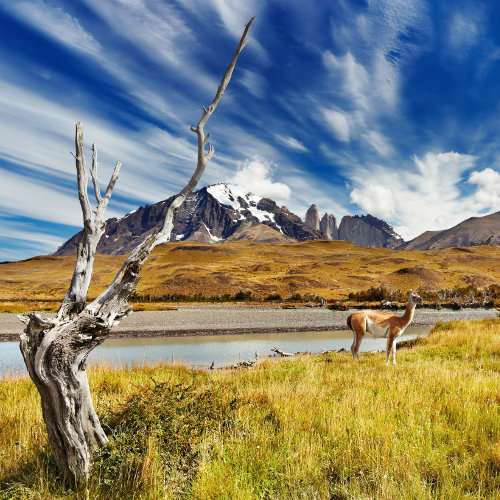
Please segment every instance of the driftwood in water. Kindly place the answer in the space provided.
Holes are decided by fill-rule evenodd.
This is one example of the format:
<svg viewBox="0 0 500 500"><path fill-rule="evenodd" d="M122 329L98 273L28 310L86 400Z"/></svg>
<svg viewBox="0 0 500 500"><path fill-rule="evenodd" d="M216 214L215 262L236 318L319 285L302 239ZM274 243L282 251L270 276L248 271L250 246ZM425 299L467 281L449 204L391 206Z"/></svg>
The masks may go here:
<svg viewBox="0 0 500 500"><path fill-rule="evenodd" d="M303 352L289 353L282 351L276 348L272 348L271 351L276 353L277 354L282 357L290 357L307 354L310 354L310 352L306 351Z"/></svg>
<svg viewBox="0 0 500 500"><path fill-rule="evenodd" d="M104 215L122 164L117 163L104 195L102 197L97 177L97 150L94 144L91 175L97 206L93 211L88 196L88 177L83 145L83 133L80 123L76 124L75 155L78 184L78 194L83 216L83 236L78 247L77 260L70 287L55 318L48 319L34 313L19 316L26 326L20 342L21 351L30 376L34 382L40 394L44 420L47 428L48 438L58 466L62 473L77 480L83 480L87 477L92 464L92 451L108 442L92 403L86 371L86 360L89 353L106 339L112 327L133 310L128 302L140 279L141 268L155 247L170 240L174 217L178 209L195 187L214 152L214 148L207 141L209 134L205 135L204 126L218 105L229 82L240 52L247 43L245 38L253 19L246 26L233 58L223 77L214 99L208 108L203 107L203 114L197 126L190 129L197 134L198 146L197 166L194 173L184 188L176 196L169 207L161 230L149 236L132 251L110 285L90 304L86 304L97 244L105 229Z"/></svg>

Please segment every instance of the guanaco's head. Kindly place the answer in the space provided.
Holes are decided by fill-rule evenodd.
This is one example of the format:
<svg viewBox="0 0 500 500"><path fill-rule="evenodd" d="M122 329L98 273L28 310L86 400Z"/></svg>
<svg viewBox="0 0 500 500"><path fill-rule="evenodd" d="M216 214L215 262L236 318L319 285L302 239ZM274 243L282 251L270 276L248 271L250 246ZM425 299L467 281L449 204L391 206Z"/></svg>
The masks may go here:
<svg viewBox="0 0 500 500"><path fill-rule="evenodd" d="M421 304L423 301L421 297L410 289L410 295L409 302L415 304Z"/></svg>

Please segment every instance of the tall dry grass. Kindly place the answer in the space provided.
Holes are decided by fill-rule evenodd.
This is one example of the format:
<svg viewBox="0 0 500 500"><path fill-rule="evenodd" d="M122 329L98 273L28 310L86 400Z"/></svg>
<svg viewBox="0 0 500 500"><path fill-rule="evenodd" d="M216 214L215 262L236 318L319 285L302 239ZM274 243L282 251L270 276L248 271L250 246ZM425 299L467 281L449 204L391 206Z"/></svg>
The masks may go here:
<svg viewBox="0 0 500 500"><path fill-rule="evenodd" d="M208 498L247 499L266 498L401 499L500 498L500 320L438 325L427 339L419 340L414 348L399 351L397 367L385 367L383 354L362 354L360 363L355 364L349 354L330 354L264 362L250 371L204 373L177 366L160 366L126 370L94 369L90 376L95 403L112 441L98 456L94 473L88 484L74 489L57 479L51 455L47 449L36 392L26 379L4 379L0 385L0 498Z"/></svg>

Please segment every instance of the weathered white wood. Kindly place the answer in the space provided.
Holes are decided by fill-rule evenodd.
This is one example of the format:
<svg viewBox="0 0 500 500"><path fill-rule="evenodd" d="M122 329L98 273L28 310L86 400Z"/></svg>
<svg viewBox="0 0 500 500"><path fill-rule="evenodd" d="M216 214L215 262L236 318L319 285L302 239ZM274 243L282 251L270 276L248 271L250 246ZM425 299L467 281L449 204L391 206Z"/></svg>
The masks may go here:
<svg viewBox="0 0 500 500"><path fill-rule="evenodd" d="M117 162L107 188L104 199L101 195L97 175L97 149L93 144L93 159L91 173L97 205L95 212L91 210L91 205L88 196L88 179L83 140L83 130L80 122L76 122L75 147L76 151L75 158L77 174L78 192L83 218L83 234L77 249L77 259L71 283L67 293L57 313L57 319L62 320L74 317L82 311L86 304L87 295L91 280L97 245L105 230L105 212L121 167L121 162Z"/></svg>
<svg viewBox="0 0 500 500"><path fill-rule="evenodd" d="M240 52L246 44L246 36L253 19L247 25L231 62L223 77L214 99L209 107L205 108L197 127L192 129L198 135L198 157L196 169L190 180L169 206L162 229L146 238L132 251L110 285L90 304L86 305L88 289L90 284L97 245L105 229L104 215L122 164L118 161L103 197L101 193L97 175L97 149L94 144L91 174L97 206L93 212L88 196L88 177L83 146L83 131L80 123L76 123L75 144L75 156L79 197L83 218L83 235L78 247L76 264L70 286L55 318L48 319L34 313L19 316L26 326L20 342L20 348L28 371L40 394L44 419L47 428L48 438L57 463L62 473L77 480L85 480L92 465L92 451L108 442L92 403L85 366L88 353L108 337L111 327L132 311L128 301L140 279L140 270L154 247L169 240L173 226L173 220L178 209L197 184L214 151L204 133L204 126L218 104L229 82Z"/></svg>
<svg viewBox="0 0 500 500"><path fill-rule="evenodd" d="M43 414L49 441L57 463L63 474L81 480L85 479L90 469L93 450L106 444L108 440L102 428L92 403L85 366L88 353L104 340L109 331L100 320L81 314L74 320L66 322L44 318L34 313L29 313L22 318L27 324L25 331L21 336L20 346L27 369L40 394Z"/></svg>

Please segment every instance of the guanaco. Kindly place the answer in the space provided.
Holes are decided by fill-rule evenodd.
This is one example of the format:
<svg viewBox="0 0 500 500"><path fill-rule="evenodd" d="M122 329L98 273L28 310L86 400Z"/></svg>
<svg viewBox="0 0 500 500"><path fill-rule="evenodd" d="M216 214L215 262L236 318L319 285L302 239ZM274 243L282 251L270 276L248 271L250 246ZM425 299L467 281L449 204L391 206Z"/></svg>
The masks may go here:
<svg viewBox="0 0 500 500"><path fill-rule="evenodd" d="M366 310L359 311L350 315L347 319L347 325L353 331L354 337L351 350L354 360L359 361L358 351L362 340L367 332L371 334L373 338L387 338L387 351L386 364L389 364L390 355L392 350L392 356L393 364L396 364L396 340L404 331L413 318L414 312L416 305L422 303L421 297L410 290L410 296L404 314L400 316L391 313L378 311Z"/></svg>

